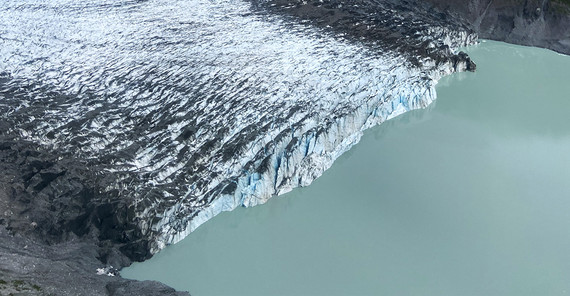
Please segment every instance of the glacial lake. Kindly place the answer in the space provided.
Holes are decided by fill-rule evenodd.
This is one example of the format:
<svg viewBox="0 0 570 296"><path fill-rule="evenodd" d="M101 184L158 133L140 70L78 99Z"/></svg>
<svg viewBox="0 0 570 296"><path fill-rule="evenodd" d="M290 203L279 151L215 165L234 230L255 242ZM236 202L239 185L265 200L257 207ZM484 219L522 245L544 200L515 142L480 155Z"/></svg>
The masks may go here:
<svg viewBox="0 0 570 296"><path fill-rule="evenodd" d="M570 295L570 58L547 50L485 41L466 50L478 65L477 73L460 73L441 79L437 87L438 99L428 109L412 111L365 132L359 144L338 159L333 166L311 185L274 198L264 205L223 213L201 226L183 241L168 247L144 263L136 263L120 272L126 278L159 280L179 290L188 290L194 296L219 295L514 295Z"/></svg>

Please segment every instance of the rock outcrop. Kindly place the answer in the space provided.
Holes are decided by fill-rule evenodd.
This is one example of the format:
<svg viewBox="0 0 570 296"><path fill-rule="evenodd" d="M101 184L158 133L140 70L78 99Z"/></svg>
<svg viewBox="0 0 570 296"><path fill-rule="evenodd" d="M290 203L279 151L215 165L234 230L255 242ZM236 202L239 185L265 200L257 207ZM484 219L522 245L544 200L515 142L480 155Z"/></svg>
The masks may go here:
<svg viewBox="0 0 570 296"><path fill-rule="evenodd" d="M76 159L63 159L52 153L47 153L35 143L0 136L0 213L0 295L172 295L187 295L154 281L141 282L123 279L118 274L117 269L130 264L132 259L144 258L149 251L143 248L138 250L122 249L126 245L132 246L137 244L125 244L126 240L135 238L121 236L138 231L135 224L129 223L122 200L98 194L100 182L95 178L94 167L86 167L84 162Z"/></svg>
<svg viewBox="0 0 570 296"><path fill-rule="evenodd" d="M517 44L547 48L565 54L570 54L570 1L564 0L518 0L514 1L500 0L414 0L418 2L425 2L433 4L435 8L455 19L462 22L478 33L481 38L496 40Z"/></svg>

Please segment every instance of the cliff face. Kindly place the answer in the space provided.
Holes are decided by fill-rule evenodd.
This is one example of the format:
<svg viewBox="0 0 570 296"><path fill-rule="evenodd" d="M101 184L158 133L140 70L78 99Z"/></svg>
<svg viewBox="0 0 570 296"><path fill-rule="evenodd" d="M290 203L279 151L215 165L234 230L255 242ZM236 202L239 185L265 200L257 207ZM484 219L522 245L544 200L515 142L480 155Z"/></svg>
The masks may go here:
<svg viewBox="0 0 570 296"><path fill-rule="evenodd" d="M517 44L547 48L561 53L570 54L570 2L565 0L460 0L456 1L442 0L419 0L423 2L433 4L436 8L463 22L475 31L482 38L502 41Z"/></svg>

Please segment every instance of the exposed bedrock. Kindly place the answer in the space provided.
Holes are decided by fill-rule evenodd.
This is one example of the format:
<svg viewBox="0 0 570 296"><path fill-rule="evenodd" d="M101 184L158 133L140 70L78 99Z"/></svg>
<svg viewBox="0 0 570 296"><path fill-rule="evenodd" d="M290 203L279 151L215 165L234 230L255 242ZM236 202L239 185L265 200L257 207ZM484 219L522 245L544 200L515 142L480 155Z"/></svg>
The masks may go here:
<svg viewBox="0 0 570 296"><path fill-rule="evenodd" d="M570 1L564 0L435 0L415 0L413 1L430 3L447 15L463 22L484 38L502 41L517 44L547 48L561 53L570 54Z"/></svg>
<svg viewBox="0 0 570 296"><path fill-rule="evenodd" d="M61 244L47 245L31 239L24 235L14 235L7 232L5 228L0 228L0 295L29 295L48 296L52 295L71 296L86 296L101 295L124 296L128 295L137 296L154 296L158 295L169 296L175 296L190 295L185 292L179 292L161 283L154 281L139 281L129 280L116 276L95 273L98 268L105 269L97 258L97 246L92 242L76 239L67 241ZM115 269L110 269L112 273L116 273Z"/></svg>
<svg viewBox="0 0 570 296"><path fill-rule="evenodd" d="M149 253L146 244L126 243L129 239L137 241L138 226L129 222L125 204L119 198L98 194L100 183L93 172L96 167L87 168L84 161L71 158L63 159L52 153L47 153L35 143L12 139L2 135L0 139L0 223L0 295L150 295L186 295L155 281L137 282L119 277L116 269L130 264L130 259L122 253L131 253L133 258ZM138 249L124 246L143 246ZM97 274L98 269L103 270L102 274Z"/></svg>

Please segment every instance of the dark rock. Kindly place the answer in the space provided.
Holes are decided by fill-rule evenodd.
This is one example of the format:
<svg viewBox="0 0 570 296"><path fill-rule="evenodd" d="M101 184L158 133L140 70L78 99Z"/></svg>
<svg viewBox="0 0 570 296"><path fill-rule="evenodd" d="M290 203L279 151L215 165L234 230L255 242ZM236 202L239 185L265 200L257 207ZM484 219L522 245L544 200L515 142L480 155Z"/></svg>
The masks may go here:
<svg viewBox="0 0 570 296"><path fill-rule="evenodd" d="M97 260L97 247L91 239L73 239L59 244L47 245L19 235L11 235L4 229L0 227L0 280L7 283L6 285L0 284L0 295L4 295L20 293L24 295L55 295L70 296L83 295L87 296L96 295L190 295L184 292L177 292L173 289L155 281L137 281L125 279L118 276L118 270ZM98 268L106 273L97 275Z"/></svg>
<svg viewBox="0 0 570 296"><path fill-rule="evenodd" d="M166 295L189 295L186 293L178 292L173 289L155 281L144 281L140 282L128 281L123 282L110 282L105 286L110 296L143 296Z"/></svg>
<svg viewBox="0 0 570 296"><path fill-rule="evenodd" d="M478 33L481 38L496 40L517 44L547 48L565 54L570 54L570 2L558 0L522 0L518 1L498 0L415 0L416 2L431 3L438 9L451 16L455 19L464 23Z"/></svg>
<svg viewBox="0 0 570 296"><path fill-rule="evenodd" d="M116 276L98 275L96 269L114 266L118 268L130 265L133 260L143 260L150 257L148 243L129 219L125 203L96 194L101 189L95 174L97 168L71 158L61 159L53 153L45 152L35 144L0 136L0 169L3 173L0 177L0 259L0 279L14 284L0 286L0 295L21 292L32 295L187 295L157 282L141 282L123 279L119 276L117 269L109 268L105 274L111 274Z"/></svg>

